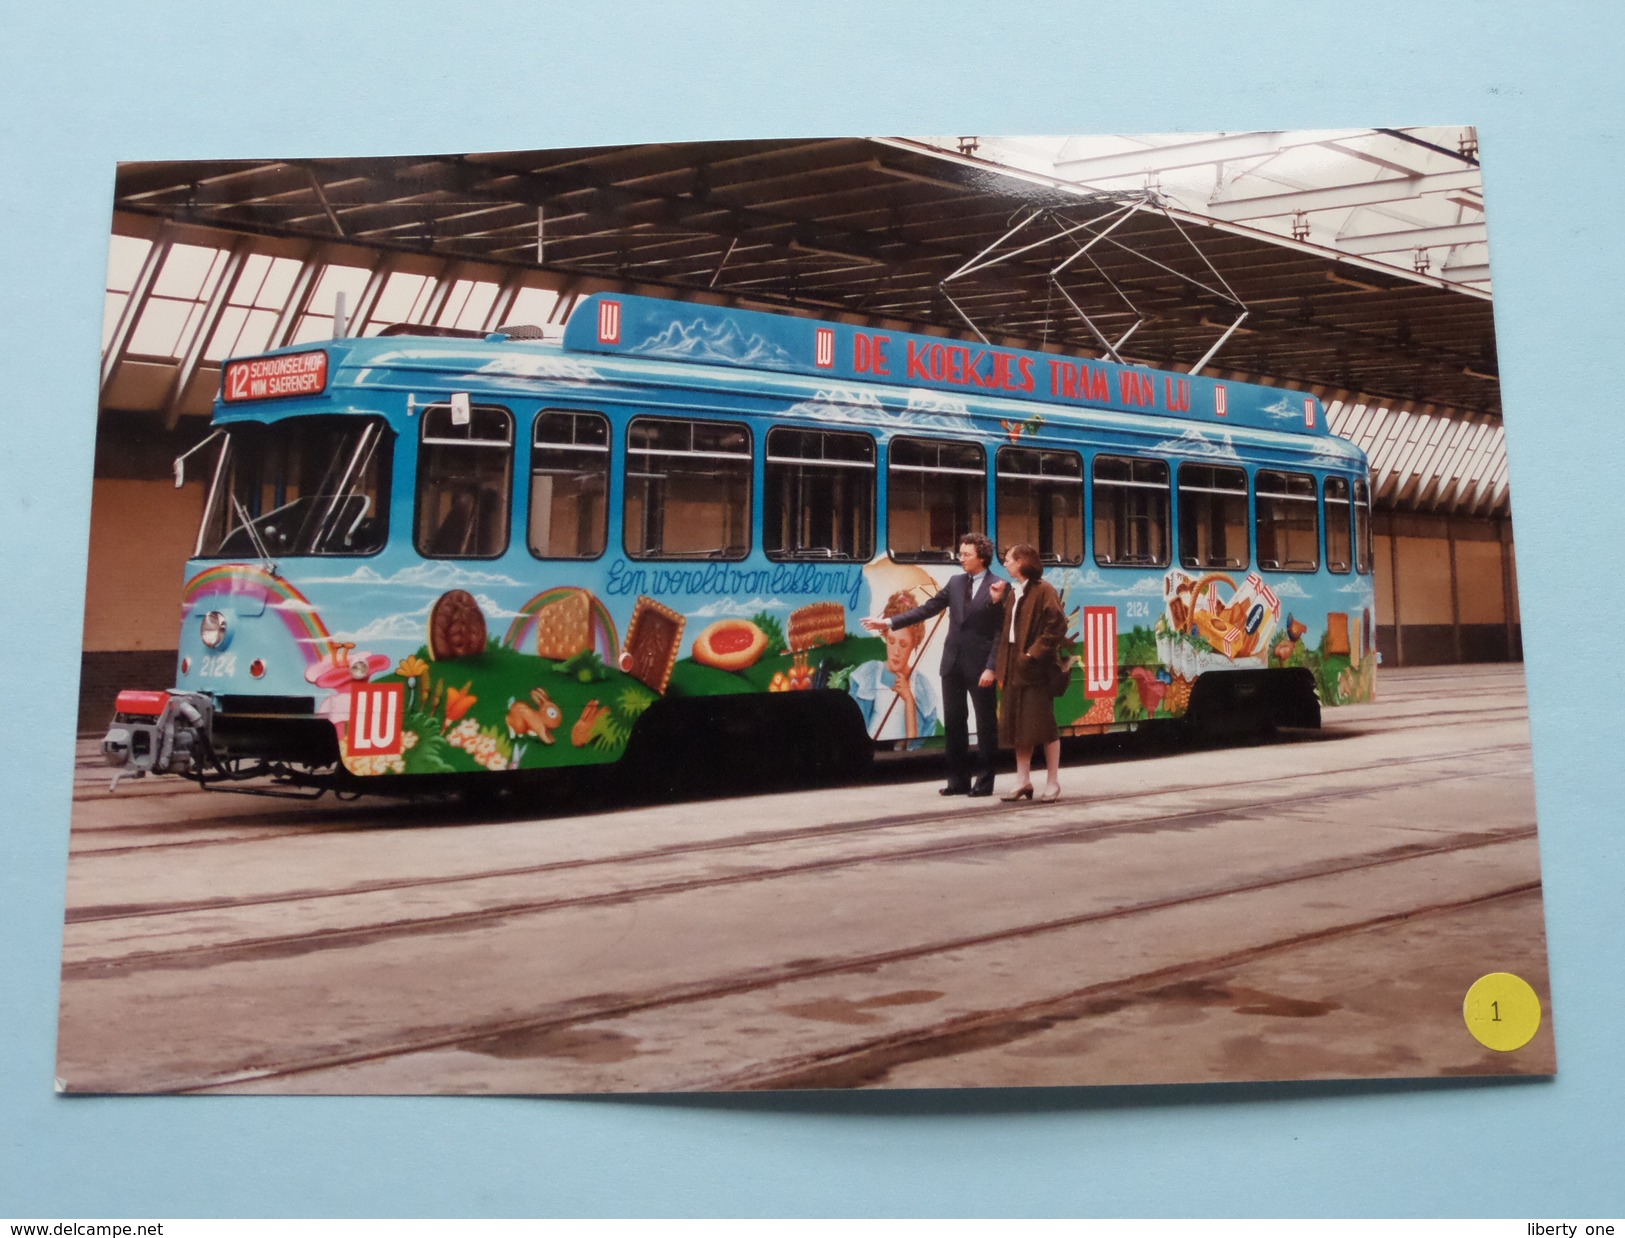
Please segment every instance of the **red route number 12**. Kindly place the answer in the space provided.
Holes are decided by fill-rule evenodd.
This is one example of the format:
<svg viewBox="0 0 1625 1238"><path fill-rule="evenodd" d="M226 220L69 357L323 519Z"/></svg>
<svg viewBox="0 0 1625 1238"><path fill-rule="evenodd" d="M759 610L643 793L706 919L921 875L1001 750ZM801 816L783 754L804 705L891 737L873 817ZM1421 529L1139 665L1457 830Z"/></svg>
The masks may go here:
<svg viewBox="0 0 1625 1238"><path fill-rule="evenodd" d="M227 403L318 394L326 388L328 357L324 350L232 361L226 365L223 377L223 396Z"/></svg>

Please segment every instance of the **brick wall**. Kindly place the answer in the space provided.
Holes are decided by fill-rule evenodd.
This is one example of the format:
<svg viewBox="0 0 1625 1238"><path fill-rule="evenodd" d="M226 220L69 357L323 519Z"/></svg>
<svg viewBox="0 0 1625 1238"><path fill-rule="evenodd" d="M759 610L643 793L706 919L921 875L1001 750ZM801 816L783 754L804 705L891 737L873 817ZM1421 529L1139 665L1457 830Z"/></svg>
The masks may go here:
<svg viewBox="0 0 1625 1238"><path fill-rule="evenodd" d="M87 651L82 656L79 694L78 727L80 734L98 735L104 732L112 717L115 698L120 690L131 688L158 689L172 686L175 678L177 649L165 650L125 651Z"/></svg>
<svg viewBox="0 0 1625 1238"><path fill-rule="evenodd" d="M1510 527L1501 523L1402 513L1378 513L1374 540L1377 605L1377 644L1387 664L1412 666L1522 660L1522 644Z"/></svg>
<svg viewBox="0 0 1625 1238"><path fill-rule="evenodd" d="M171 482L97 478L93 489L83 650L89 651L172 650L176 649L180 593L184 578L184 564L194 545L203 499L203 485L194 482L177 491Z"/></svg>
<svg viewBox="0 0 1625 1238"><path fill-rule="evenodd" d="M116 693L123 688L161 688L173 685L177 652L180 596L186 560L193 547L203 499L203 485L194 481L178 491L169 480L96 477L93 491L78 722L81 733L99 734L110 720Z"/></svg>

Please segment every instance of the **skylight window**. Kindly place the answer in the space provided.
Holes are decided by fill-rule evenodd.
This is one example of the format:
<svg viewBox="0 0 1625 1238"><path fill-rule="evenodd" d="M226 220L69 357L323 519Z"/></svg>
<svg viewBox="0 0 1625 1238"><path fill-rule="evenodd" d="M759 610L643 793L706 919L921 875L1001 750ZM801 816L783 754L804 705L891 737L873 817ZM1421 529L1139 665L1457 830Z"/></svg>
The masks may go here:
<svg viewBox="0 0 1625 1238"><path fill-rule="evenodd" d="M104 308L103 349L107 348L151 246L151 242L144 238L124 236L115 234L110 239L106 294Z"/></svg>
<svg viewBox="0 0 1625 1238"><path fill-rule="evenodd" d="M279 314L291 293L301 265L298 260L255 254L248 257L238 278L230 291L218 325L204 353L204 359L211 361L261 352L272 346L270 336Z"/></svg>
<svg viewBox="0 0 1625 1238"><path fill-rule="evenodd" d="M216 248L174 243L166 255L150 296L132 335L129 350L132 354L161 358L178 358L185 343L200 324L205 303L212 294L226 263L226 251Z"/></svg>
<svg viewBox="0 0 1625 1238"><path fill-rule="evenodd" d="M324 269L288 343L297 344L332 339L334 334L333 314L337 296L343 292L349 312L353 313L365 288L370 271L365 267L331 264Z"/></svg>

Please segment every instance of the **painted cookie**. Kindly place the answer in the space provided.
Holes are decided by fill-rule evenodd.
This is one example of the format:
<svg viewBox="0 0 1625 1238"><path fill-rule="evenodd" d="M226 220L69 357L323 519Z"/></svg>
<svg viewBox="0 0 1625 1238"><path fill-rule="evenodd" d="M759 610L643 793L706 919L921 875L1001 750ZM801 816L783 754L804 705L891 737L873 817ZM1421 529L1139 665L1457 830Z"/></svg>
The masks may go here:
<svg viewBox="0 0 1625 1238"><path fill-rule="evenodd" d="M452 590L442 595L430 611L428 645L431 657L437 661L474 656L485 651L487 640L486 622L476 600L465 590Z"/></svg>

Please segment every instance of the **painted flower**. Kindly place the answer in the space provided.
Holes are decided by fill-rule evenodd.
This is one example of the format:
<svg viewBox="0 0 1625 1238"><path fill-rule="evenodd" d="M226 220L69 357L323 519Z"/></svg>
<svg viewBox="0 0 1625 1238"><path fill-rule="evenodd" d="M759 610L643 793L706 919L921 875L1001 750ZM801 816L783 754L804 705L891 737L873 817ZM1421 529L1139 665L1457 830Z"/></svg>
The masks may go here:
<svg viewBox="0 0 1625 1238"><path fill-rule="evenodd" d="M477 697L470 692L471 682L460 689L447 686L446 693L446 714L443 730L463 717L477 701Z"/></svg>
<svg viewBox="0 0 1625 1238"><path fill-rule="evenodd" d="M398 664L396 671L406 682L409 700L407 708L411 710L421 708L427 701L429 686L429 670L427 662L413 654L404 659Z"/></svg>

